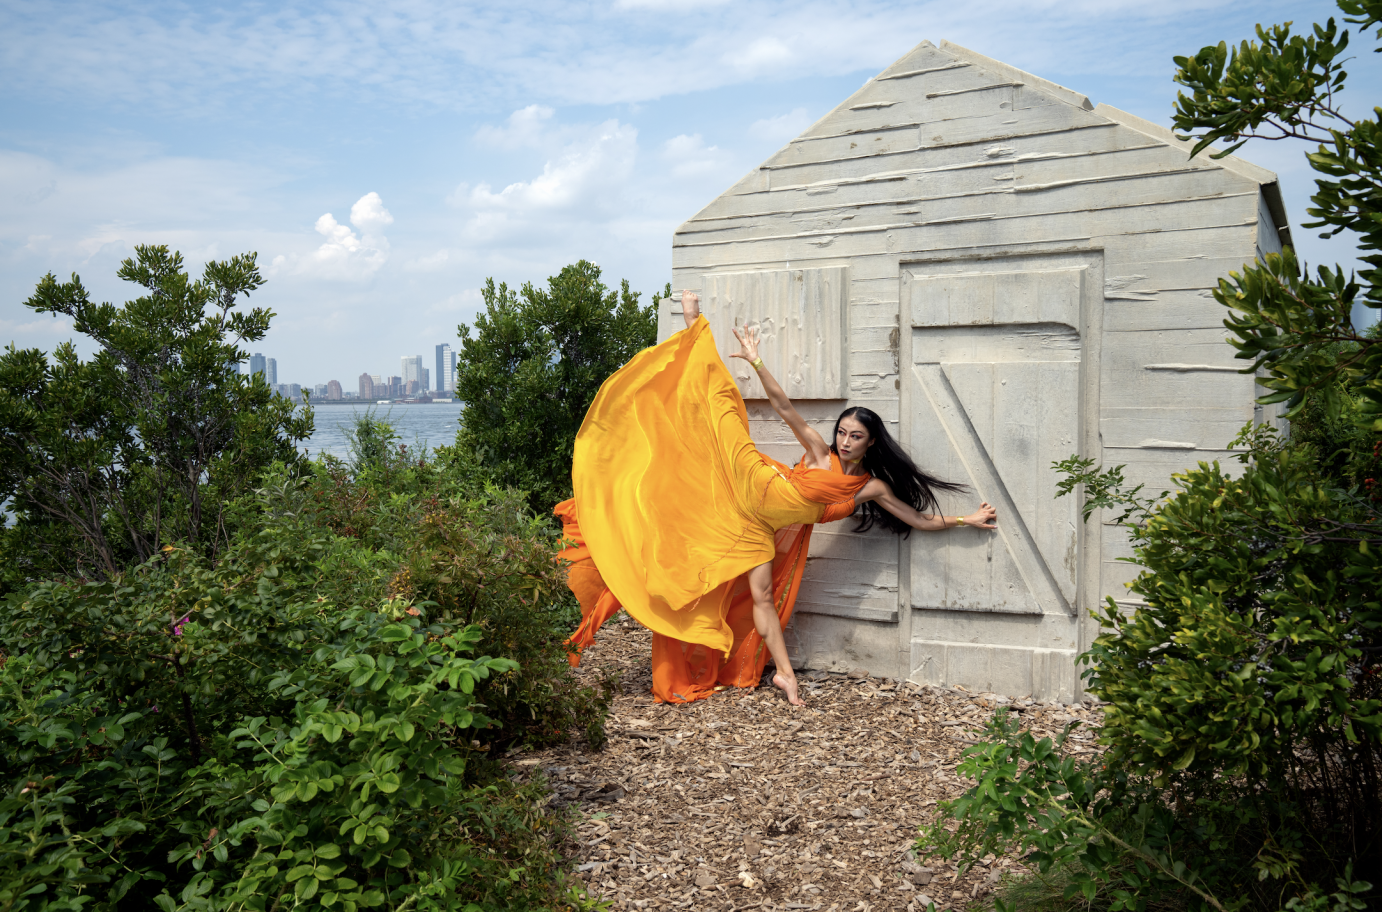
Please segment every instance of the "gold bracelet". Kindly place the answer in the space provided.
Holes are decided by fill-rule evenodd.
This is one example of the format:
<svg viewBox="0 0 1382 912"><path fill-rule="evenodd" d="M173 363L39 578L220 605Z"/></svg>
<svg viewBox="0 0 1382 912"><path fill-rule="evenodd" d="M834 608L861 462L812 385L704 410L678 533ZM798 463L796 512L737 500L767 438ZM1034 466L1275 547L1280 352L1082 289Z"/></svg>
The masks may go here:
<svg viewBox="0 0 1382 912"><path fill-rule="evenodd" d="M753 367L756 371L763 369L764 365L763 359L760 357L750 362L751 367Z"/></svg>
<svg viewBox="0 0 1382 912"><path fill-rule="evenodd" d="M962 516L956 516L955 518L957 523L957 527L966 525Z"/></svg>

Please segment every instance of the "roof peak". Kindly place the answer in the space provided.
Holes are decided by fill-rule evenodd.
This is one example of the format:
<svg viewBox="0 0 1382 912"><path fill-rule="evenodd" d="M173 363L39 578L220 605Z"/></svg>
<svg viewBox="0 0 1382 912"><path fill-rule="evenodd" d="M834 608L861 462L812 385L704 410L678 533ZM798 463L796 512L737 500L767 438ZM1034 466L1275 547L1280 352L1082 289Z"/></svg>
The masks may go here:
<svg viewBox="0 0 1382 912"><path fill-rule="evenodd" d="M1048 80L976 52L947 40L942 40L938 48L942 52L964 59L966 62L996 71L1013 81L1029 86L1051 95L1066 103L1087 111L1094 111L1094 106L1087 96ZM922 46L931 44L924 41Z"/></svg>

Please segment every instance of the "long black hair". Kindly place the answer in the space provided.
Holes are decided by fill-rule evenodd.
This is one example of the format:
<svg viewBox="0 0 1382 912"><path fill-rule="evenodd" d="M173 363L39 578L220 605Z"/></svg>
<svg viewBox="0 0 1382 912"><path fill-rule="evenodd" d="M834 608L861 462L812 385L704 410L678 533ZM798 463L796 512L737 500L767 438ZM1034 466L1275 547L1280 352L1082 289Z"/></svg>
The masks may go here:
<svg viewBox="0 0 1382 912"><path fill-rule="evenodd" d="M851 416L864 426L872 441L863 456L862 467L872 476L885 482L896 496L920 512L931 513L940 511L936 495L937 491L958 492L966 490L966 485L942 480L922 471L889 433L879 415L868 408L858 406L848 408L838 416L830 443L831 451L839 455L835 445L841 420ZM910 536L911 527L879 506L875 501L863 504L856 532L868 531L876 522L893 533Z"/></svg>

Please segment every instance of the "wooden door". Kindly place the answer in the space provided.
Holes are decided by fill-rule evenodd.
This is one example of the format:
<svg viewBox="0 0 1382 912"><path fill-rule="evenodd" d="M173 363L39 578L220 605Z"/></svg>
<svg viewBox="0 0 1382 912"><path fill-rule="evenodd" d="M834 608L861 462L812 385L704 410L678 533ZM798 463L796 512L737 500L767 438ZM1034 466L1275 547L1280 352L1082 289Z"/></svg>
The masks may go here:
<svg viewBox="0 0 1382 912"><path fill-rule="evenodd" d="M1076 497L1055 498L1056 475L1051 464L1081 450L1083 342L1080 331L1085 268L915 276L903 269L904 314L910 313L912 362L904 373L910 394L909 449L918 463L938 476L970 485L970 494L944 500L946 513L966 512L982 499L999 509L999 529L994 535L958 530L940 535L911 536L911 603L917 608L1026 614L1074 614L1079 573L1080 522Z"/></svg>

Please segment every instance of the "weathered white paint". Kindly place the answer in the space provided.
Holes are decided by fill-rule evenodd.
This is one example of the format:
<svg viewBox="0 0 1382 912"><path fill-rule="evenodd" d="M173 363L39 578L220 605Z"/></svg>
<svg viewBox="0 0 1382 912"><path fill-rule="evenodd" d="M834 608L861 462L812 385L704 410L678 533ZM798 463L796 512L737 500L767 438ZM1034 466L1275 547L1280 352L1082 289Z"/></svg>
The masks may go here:
<svg viewBox="0 0 1382 912"><path fill-rule="evenodd" d="M712 274L703 285L702 310L722 348L735 348L733 329L758 329L760 356L774 364L774 376L793 399L834 399L848 396L848 362L849 344L847 295L848 266L838 266ZM762 399L766 395L753 369L742 359L725 359L745 399Z"/></svg>
<svg viewBox="0 0 1382 912"><path fill-rule="evenodd" d="M838 412L849 403L874 408L925 469L972 486L970 495L944 498L945 513L968 512L980 498L1000 507L1000 531L992 536L962 529L899 540L877 530L857 535L849 522L817 528L790 641L798 662L861 665L885 675L1070 700L1081 691L1073 660L1094 635L1087 611L1109 594L1123 600L1132 568L1124 531L1080 518L1075 498L1056 499L1051 463L1074 453L1125 466L1125 476L1155 492L1169 486L1170 474L1203 459L1233 462L1225 447L1245 421L1275 418L1254 405L1255 381L1233 356L1212 290L1232 270L1291 241L1274 174L1239 159L1196 157L1169 130L944 41L915 48L681 226L673 241L674 286L700 290L722 352L734 350L730 327L757 321L765 330L764 356L815 428L828 435ZM777 459L795 461L801 448L763 401L756 380L734 360L756 442ZM660 309L661 337L682 328L675 300Z"/></svg>

